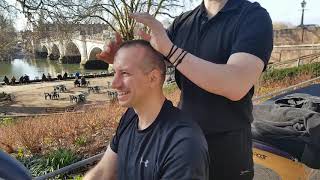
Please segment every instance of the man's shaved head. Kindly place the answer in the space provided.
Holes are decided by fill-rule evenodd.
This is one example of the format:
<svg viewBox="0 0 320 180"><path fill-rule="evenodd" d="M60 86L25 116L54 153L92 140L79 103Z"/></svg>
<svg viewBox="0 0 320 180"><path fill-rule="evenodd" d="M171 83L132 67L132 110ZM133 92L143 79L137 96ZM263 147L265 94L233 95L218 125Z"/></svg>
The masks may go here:
<svg viewBox="0 0 320 180"><path fill-rule="evenodd" d="M121 45L118 51L118 52L122 50L121 49L133 47L141 47L145 50L143 52L137 52L137 56L138 54L139 53L143 53L144 57L144 59L139 65L142 69L144 72L148 72L154 69L160 70L162 77L163 82L165 79L166 66L165 64L163 55L157 51L152 47L148 41L142 40L129 40L131 41L127 41L122 44ZM133 57L131 58L136 58L134 57Z"/></svg>

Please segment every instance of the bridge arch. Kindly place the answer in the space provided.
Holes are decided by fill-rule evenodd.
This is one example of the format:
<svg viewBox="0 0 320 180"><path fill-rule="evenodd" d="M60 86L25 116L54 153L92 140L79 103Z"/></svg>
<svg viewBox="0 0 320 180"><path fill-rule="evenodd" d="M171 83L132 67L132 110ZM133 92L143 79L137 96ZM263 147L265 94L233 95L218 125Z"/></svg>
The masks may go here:
<svg viewBox="0 0 320 180"><path fill-rule="evenodd" d="M89 56L88 60L97 60L96 55L97 54L102 52L102 49L98 47L93 47L95 48L92 48L89 54Z"/></svg>
<svg viewBox="0 0 320 180"><path fill-rule="evenodd" d="M65 55L66 56L62 57L62 63L74 64L82 62L81 61L81 56L80 49L77 44L71 41L70 41L66 43L65 51Z"/></svg>
<svg viewBox="0 0 320 180"><path fill-rule="evenodd" d="M52 47L51 54L49 55L49 59L52 60L58 60L60 57L60 51L57 45L55 44L53 44Z"/></svg>
<svg viewBox="0 0 320 180"><path fill-rule="evenodd" d="M45 59L48 57L49 51L49 50L46 45L42 45L42 47L40 47L40 48L36 53L36 58Z"/></svg>

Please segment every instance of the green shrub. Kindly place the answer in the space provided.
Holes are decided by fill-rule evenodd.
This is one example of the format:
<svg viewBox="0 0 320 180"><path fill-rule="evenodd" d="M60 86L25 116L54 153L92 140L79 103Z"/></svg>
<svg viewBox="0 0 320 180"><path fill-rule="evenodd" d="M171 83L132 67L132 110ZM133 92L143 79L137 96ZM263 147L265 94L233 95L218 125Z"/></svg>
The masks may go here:
<svg viewBox="0 0 320 180"><path fill-rule="evenodd" d="M66 149L58 149L44 156L35 155L31 156L18 156L17 159L21 162L29 169L33 177L41 176L54 171L63 167L67 166L76 162L80 159L77 155L70 150ZM56 178L62 178L63 176L61 175Z"/></svg>
<svg viewBox="0 0 320 180"><path fill-rule="evenodd" d="M82 180L83 178L84 177L79 175L77 176L76 176L72 179L77 180Z"/></svg>
<svg viewBox="0 0 320 180"><path fill-rule="evenodd" d="M3 117L5 118L0 118L0 126L3 125L4 126L8 126L14 123L15 122L14 118L10 117Z"/></svg>
<svg viewBox="0 0 320 180"><path fill-rule="evenodd" d="M81 137L77 137L75 140L75 144L78 146L84 146L87 142L87 138L84 136L79 136Z"/></svg>
<svg viewBox="0 0 320 180"><path fill-rule="evenodd" d="M177 87L176 83L171 84L167 85L163 88L164 94L170 94L174 92L178 87Z"/></svg>
<svg viewBox="0 0 320 180"><path fill-rule="evenodd" d="M49 154L46 158L46 164L48 167L52 167L54 169L58 169L64 167L73 163L77 161L76 160L79 158L70 150L66 149L61 149L61 148L59 149L54 151L50 153Z"/></svg>
<svg viewBox="0 0 320 180"><path fill-rule="evenodd" d="M297 77L301 75L309 75L312 77L316 77L320 76L320 63L319 62L313 63L299 66L299 67L286 68L282 69L274 69L268 70L262 74L262 81L265 82L271 82L280 81L287 78L293 78Z"/></svg>

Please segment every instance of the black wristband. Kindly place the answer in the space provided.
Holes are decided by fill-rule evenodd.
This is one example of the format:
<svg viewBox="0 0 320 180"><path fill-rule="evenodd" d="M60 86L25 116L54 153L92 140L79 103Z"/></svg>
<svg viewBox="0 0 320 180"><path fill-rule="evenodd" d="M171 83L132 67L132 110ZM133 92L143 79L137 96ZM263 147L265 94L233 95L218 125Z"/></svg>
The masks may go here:
<svg viewBox="0 0 320 180"><path fill-rule="evenodd" d="M172 64L174 65L180 58L181 56L185 51L182 49L181 53L179 55Z"/></svg>
<svg viewBox="0 0 320 180"><path fill-rule="evenodd" d="M172 46L167 56L166 57L166 58L171 54L173 49L175 46L173 43Z"/></svg>
<svg viewBox="0 0 320 180"><path fill-rule="evenodd" d="M175 68L179 65L188 53L189 52L185 51L184 55L180 58L174 66L175 66Z"/></svg>
<svg viewBox="0 0 320 180"><path fill-rule="evenodd" d="M175 53L179 48L173 44L171 49L167 57L165 58L170 62L171 62L170 59Z"/></svg>

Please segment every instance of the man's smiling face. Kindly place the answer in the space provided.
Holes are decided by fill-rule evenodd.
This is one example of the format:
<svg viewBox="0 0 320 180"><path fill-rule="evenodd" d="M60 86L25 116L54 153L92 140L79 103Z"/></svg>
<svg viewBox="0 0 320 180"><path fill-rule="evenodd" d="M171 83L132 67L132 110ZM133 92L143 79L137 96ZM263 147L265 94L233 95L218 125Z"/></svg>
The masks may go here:
<svg viewBox="0 0 320 180"><path fill-rule="evenodd" d="M114 63L113 67L115 71L114 80L113 78L112 87L117 90L118 94L118 100L120 105L126 107L135 107L141 105L146 97L145 97L151 89L150 84L150 79L149 74L143 67L143 63L145 56L145 49L140 46L133 46L131 47L121 48L117 53Z"/></svg>

